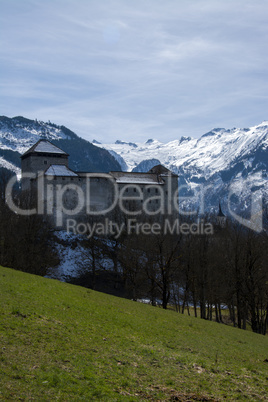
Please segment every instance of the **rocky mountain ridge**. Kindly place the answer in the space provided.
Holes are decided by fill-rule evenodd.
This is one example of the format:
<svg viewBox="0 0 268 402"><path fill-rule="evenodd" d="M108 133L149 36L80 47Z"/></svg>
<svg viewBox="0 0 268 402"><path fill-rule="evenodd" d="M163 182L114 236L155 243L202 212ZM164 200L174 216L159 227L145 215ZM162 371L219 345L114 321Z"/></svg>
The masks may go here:
<svg viewBox="0 0 268 402"><path fill-rule="evenodd" d="M45 123L41 121L27 119L21 116L10 118L4 116L0 116L0 167L18 173L20 172L20 156L40 139L46 139L52 142L70 155L69 160L69 165L71 169L79 171L106 172L113 170L122 170L119 164L110 153L105 150L95 146L91 143L79 137L73 132L64 126L59 126L50 122Z"/></svg>
<svg viewBox="0 0 268 402"><path fill-rule="evenodd" d="M234 209L244 213L250 211L252 198L258 198L265 207L268 197L268 182L267 178L268 166L268 121L265 121L254 127L241 129L237 128L230 129L216 128L198 138L185 137L166 143L151 139L143 143L129 143L118 140L113 144L96 144L112 153L120 163L124 163L129 171L136 170L142 171L143 166L147 168L152 160L157 158L160 163L179 175L180 194L188 198L181 201L181 205L186 208L200 208L200 202L205 193L204 204L201 208L207 212L217 209L220 200L226 213L232 203Z"/></svg>

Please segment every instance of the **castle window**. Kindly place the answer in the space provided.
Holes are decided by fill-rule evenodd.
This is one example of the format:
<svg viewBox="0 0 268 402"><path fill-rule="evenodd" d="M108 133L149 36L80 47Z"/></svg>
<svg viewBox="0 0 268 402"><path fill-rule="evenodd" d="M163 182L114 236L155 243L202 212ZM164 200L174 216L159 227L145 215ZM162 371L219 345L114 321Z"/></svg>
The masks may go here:
<svg viewBox="0 0 268 402"><path fill-rule="evenodd" d="M44 164L47 165L47 160L44 160Z"/></svg>
<svg viewBox="0 0 268 402"><path fill-rule="evenodd" d="M157 194L158 193L158 189L155 189L155 193Z"/></svg>
<svg viewBox="0 0 268 402"><path fill-rule="evenodd" d="M134 188L134 192L136 192L136 188Z"/></svg>
<svg viewBox="0 0 268 402"><path fill-rule="evenodd" d="M148 193L150 193L150 187L148 190Z"/></svg>

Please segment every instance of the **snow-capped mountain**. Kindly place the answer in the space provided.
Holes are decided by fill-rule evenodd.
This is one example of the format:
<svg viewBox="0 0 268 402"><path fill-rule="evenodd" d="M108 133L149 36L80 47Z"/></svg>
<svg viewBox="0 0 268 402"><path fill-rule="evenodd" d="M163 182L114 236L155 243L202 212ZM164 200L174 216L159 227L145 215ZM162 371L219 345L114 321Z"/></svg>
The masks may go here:
<svg viewBox="0 0 268 402"><path fill-rule="evenodd" d="M201 197L205 197L204 209L208 211L215 209L220 200L226 210L229 196L234 205L235 209L246 211L250 208L252 195L257 196L267 203L268 193L268 182L267 178L268 164L268 120L254 127L241 129L235 128L231 129L215 128L198 139L186 137L166 143L151 139L143 143L130 143L117 140L114 144L96 144L97 146L105 148L116 157L121 166L126 165L129 171L138 169L139 171L146 170L152 160L156 158L165 166L179 175L179 181L181 188L181 195L194 195L193 199L183 200L184 206L194 208L200 205Z"/></svg>
<svg viewBox="0 0 268 402"><path fill-rule="evenodd" d="M119 163L114 158L110 153L103 149L98 148L89 142L77 136L74 132L63 126L56 125L50 122L46 123L40 121L27 119L21 116L10 118L4 116L0 116L0 167L10 170L16 173L20 173L20 156L40 139L47 139L70 154L69 162L70 168L78 171L107 172L111 170L121 170Z"/></svg>
<svg viewBox="0 0 268 402"><path fill-rule="evenodd" d="M205 211L215 210L220 200L223 211L228 214L231 204L234 211L240 211L249 212L253 201L260 201L267 212L268 196L268 121L250 128L239 129L235 128L229 129L218 128L210 131L198 139L185 137L166 143L151 139L143 143L126 142L118 140L113 144L101 144L96 140L91 143L78 137L75 133L63 126L27 119L23 117L9 118L1 115L0 120L0 167L19 173L20 169L20 155L29 148L41 138L50 140L69 154L70 168L77 171L106 172L115 170L133 171L147 171L154 165L160 163L179 175L180 193L180 205L189 210L190 208Z"/></svg>

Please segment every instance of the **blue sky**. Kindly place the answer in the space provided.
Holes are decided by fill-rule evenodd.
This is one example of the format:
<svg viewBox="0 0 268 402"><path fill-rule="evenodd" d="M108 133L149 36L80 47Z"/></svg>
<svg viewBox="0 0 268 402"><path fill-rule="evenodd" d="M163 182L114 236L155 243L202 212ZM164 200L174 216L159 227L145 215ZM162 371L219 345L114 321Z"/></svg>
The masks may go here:
<svg viewBox="0 0 268 402"><path fill-rule="evenodd" d="M136 141L145 141L149 138L156 138L164 142L187 136L198 137L214 127L250 127L268 119L268 2L261 0L102 0L0 0L0 114L11 117L21 115L30 118L62 124L88 140L96 139L102 142L112 142L118 139Z"/></svg>

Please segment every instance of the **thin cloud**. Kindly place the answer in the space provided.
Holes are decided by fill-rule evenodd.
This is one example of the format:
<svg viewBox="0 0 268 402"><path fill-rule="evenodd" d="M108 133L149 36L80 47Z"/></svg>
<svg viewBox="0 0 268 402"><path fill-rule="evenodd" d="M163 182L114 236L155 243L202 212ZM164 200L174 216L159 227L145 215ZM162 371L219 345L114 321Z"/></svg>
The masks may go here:
<svg viewBox="0 0 268 402"><path fill-rule="evenodd" d="M268 5L261 1L238 0L219 2L212 0L202 0L195 2L170 0L166 2L159 0L138 1L133 4L123 0L96 2L65 0L24 0L24 2L15 1L3 3L0 18L1 55L0 72L2 77L0 106L2 110L1 114L14 115L23 114L27 117L53 121L68 126L80 135L90 140L94 138L107 142L108 137L112 142L120 138L128 140L154 138L169 140L176 139L181 135L199 136L219 124L225 127L239 125L244 127L256 124L267 118L268 62L268 29L266 21Z"/></svg>

